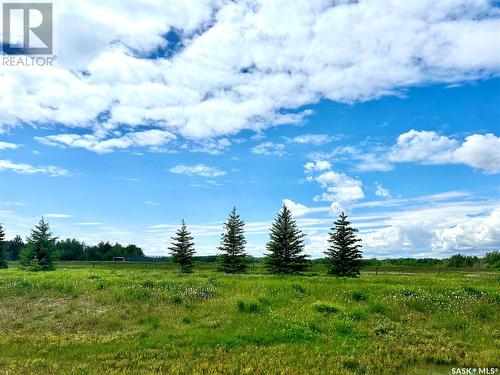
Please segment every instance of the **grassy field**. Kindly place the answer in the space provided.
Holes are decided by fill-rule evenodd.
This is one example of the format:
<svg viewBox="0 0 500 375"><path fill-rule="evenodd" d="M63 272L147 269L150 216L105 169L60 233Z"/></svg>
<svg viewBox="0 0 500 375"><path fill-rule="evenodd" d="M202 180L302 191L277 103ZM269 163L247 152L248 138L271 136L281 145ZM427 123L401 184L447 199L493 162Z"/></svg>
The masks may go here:
<svg viewBox="0 0 500 375"><path fill-rule="evenodd" d="M71 268L42 273L12 269L0 271L0 373L16 374L31 373L91 373L268 374L450 374L452 367L500 367L500 274L494 271L484 272L390 274L367 272L359 279L337 279L313 272L307 276L271 276L255 273L243 276L224 276L209 270L200 270L191 276L180 276L172 269L106 268L99 262L95 268L67 264Z"/></svg>

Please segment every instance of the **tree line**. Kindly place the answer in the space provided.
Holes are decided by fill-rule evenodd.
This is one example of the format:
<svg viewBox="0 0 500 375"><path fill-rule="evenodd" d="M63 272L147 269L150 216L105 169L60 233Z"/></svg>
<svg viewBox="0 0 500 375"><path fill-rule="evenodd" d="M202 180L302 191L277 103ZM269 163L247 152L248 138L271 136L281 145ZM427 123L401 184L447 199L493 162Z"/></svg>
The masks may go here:
<svg viewBox="0 0 500 375"><path fill-rule="evenodd" d="M7 255L12 260L19 260L22 265L32 270L53 270L55 260L111 260L115 257L144 257L142 250L134 245L123 246L117 243L113 245L102 242L94 246L87 246L83 243L74 239L59 240L53 235L47 222L42 218L39 223L34 227L24 243L21 237L17 235L12 241L5 241L4 227L0 223L0 268L7 268ZM304 272L310 265L309 255L304 254L304 233L300 230L289 209L284 204L271 227L269 240L266 246L268 252L265 258L266 267L271 274L298 274ZM329 246L325 253L330 261L329 273L340 276L359 276L362 258L360 240L356 236L357 230L351 227L346 215L342 213L337 221L333 224L329 240ZM226 273L243 273L247 270L249 257L246 251L246 240L244 232L244 222L234 207L223 225L223 231L218 249L222 254L217 257L218 271ZM183 219L180 226L172 238L172 243L168 249L173 261L178 264L180 273L190 273L194 270L195 251L193 238Z"/></svg>
<svg viewBox="0 0 500 375"><path fill-rule="evenodd" d="M289 209L284 204L270 228L270 236L266 248L268 252L263 258L254 258L246 253L246 240L244 232L245 224L234 207L230 213L228 219L224 224L218 249L222 254L215 256L196 256L193 237L183 219L168 249L171 257L162 259L164 261L172 261L178 264L180 273L189 273L193 271L195 262L218 262L218 271L226 273L245 273L249 263L263 263L268 271L275 274L297 274L306 271L312 263L328 265L328 273L339 276L359 276L361 267L370 266L413 266L476 267L500 268L500 252L494 251L486 254L484 258L457 254L447 259L425 258L421 259L407 258L385 259L362 259L360 240L356 235L357 230L351 226L344 212L334 222L329 233L329 245L325 251L326 258L311 260L304 253L304 233L300 230ZM91 247L75 239L60 240L51 233L48 223L42 218L25 241L18 235L9 241L5 241L4 225L0 224L0 268L7 268L7 260L19 260L22 265L30 269L37 270L54 269L54 260L110 261L117 257L140 260L147 258L140 247L132 244L125 246L118 243L101 242Z"/></svg>
<svg viewBox="0 0 500 375"><path fill-rule="evenodd" d="M32 230L30 235L27 238L25 243L19 234L9 241L5 241L4 225L0 224L0 268L7 268L7 260L18 261L24 266L33 270L49 270L54 268L54 263L56 260L109 261L116 257L144 257L142 249L133 244L125 246L118 243L112 244L108 242L101 242L96 245L90 246L82 242L75 239L70 239L60 240L52 234L48 223L42 218L39 222Z"/></svg>

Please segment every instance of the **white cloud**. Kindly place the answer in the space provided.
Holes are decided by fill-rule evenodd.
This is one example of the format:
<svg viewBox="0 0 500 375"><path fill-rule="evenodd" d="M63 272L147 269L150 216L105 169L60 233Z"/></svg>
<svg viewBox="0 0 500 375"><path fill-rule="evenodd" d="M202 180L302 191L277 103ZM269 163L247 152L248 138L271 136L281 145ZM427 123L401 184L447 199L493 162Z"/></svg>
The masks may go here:
<svg viewBox="0 0 500 375"><path fill-rule="evenodd" d="M321 158L324 159L329 159L334 162L350 163L354 163L353 168L359 171L389 171L393 169L393 166L387 156L387 149L381 146L369 144L369 147L362 147L364 148L349 146L342 146L334 148L331 152L325 153L311 153L308 157L315 159Z"/></svg>
<svg viewBox="0 0 500 375"><path fill-rule="evenodd" d="M331 142L333 139L333 137L326 134L304 134L292 138L288 138L288 141L292 143L304 144L321 145Z"/></svg>
<svg viewBox="0 0 500 375"><path fill-rule="evenodd" d="M391 171L396 163L415 163L427 165L463 164L482 171L487 174L500 173L500 137L490 133L484 135L478 134L467 136L463 142L439 134L434 131L423 131L411 130L398 136L396 143L391 146L385 146L368 144L360 147L346 146L338 147L327 153L312 154L309 156L315 158L319 157L347 163L355 162L354 169L361 171Z"/></svg>
<svg viewBox="0 0 500 375"><path fill-rule="evenodd" d="M381 185L380 183L376 182L375 185L376 189L375 191L375 195L381 197L386 198L390 198L390 194L388 190Z"/></svg>
<svg viewBox="0 0 500 375"><path fill-rule="evenodd" d="M455 200L459 198L465 198L470 197L470 193L466 192L458 191L451 191L447 192L420 196L408 198L395 198L383 200L362 202L354 204L354 207L359 208L387 207L396 207L406 205L427 203L444 201Z"/></svg>
<svg viewBox="0 0 500 375"><path fill-rule="evenodd" d="M41 216L44 216L46 218L71 218L72 216L72 215L60 213L47 213Z"/></svg>
<svg viewBox="0 0 500 375"><path fill-rule="evenodd" d="M396 145L393 146L389 154L389 160L395 162L420 162L424 164L444 164L452 162L452 153L458 146L458 142L447 137L440 135L433 131L421 131L411 130L402 134L398 137Z"/></svg>
<svg viewBox="0 0 500 375"><path fill-rule="evenodd" d="M330 170L331 168L331 163L325 160L316 160L318 161L309 162L304 165L304 169L306 173L318 172L321 171Z"/></svg>
<svg viewBox="0 0 500 375"><path fill-rule="evenodd" d="M20 147L21 145L8 142L6 142L0 141L0 150L11 149L16 149Z"/></svg>
<svg viewBox="0 0 500 375"><path fill-rule="evenodd" d="M264 142L252 148L252 153L265 155L270 156L283 156L285 153L284 148L286 148L284 144L275 143L271 142Z"/></svg>
<svg viewBox="0 0 500 375"><path fill-rule="evenodd" d="M491 174L500 172L500 138L491 133L483 135L477 134L466 137L463 143L438 134L433 131L418 131L412 130L399 136L397 143L392 149L390 156L390 160L394 162L419 162L425 164L464 164L474 168L483 170L486 174Z"/></svg>
<svg viewBox="0 0 500 375"><path fill-rule="evenodd" d="M123 3L82 0L71 2L58 1L55 11L57 65L52 68L3 69L0 73L3 88L0 92L0 127L28 124L53 123L87 130L87 135L58 134L42 139L48 144L83 148L100 152L140 145L151 146L150 140L129 138L124 131L154 124L161 130L191 138L209 138L234 134L244 129L258 131L270 126L303 121L310 111L294 112L297 108L325 99L344 102L364 101L396 93L404 87L435 82L458 82L499 74L500 56L496 51L499 23L497 7L486 0L475 0L376 2L365 0L346 2L263 0L252 3L203 0L177 3L141 1ZM173 46L164 36L171 30L177 30L181 40L178 48L169 55L158 54L158 50ZM108 114L105 126L95 119L106 110ZM122 135L117 137L112 134L118 129ZM143 58L153 53L155 59Z"/></svg>
<svg viewBox="0 0 500 375"><path fill-rule="evenodd" d="M13 162L9 160L0 160L0 171L5 170L10 170L16 173L21 174L47 174L54 177L65 176L71 176L68 170L54 166L34 166L29 164L23 163L19 163Z"/></svg>
<svg viewBox="0 0 500 375"><path fill-rule="evenodd" d="M358 200L364 198L364 193L362 189L362 182L359 180L338 172L331 170L331 166L328 162L322 161L309 162L304 166L308 182L315 181L325 190L321 195L314 197L314 201L326 201L331 202L330 214L336 215L341 211L350 209L353 203ZM312 172L319 171L322 173L315 176Z"/></svg>
<svg viewBox="0 0 500 375"><path fill-rule="evenodd" d="M346 208L346 205L350 204L355 201L364 198L364 194L362 188L362 184L360 180L348 176L344 174L333 171L327 171L314 178L322 187L326 189L326 193L324 193L320 196L320 200L328 201L332 202L332 212L339 211Z"/></svg>
<svg viewBox="0 0 500 375"><path fill-rule="evenodd" d="M128 133L122 136L104 139L99 136L94 135L64 134L53 135L41 137L34 137L39 141L45 144L55 146L84 148L99 153L109 153L116 149L125 149L131 147L148 147L153 150L161 150L161 146L165 145L176 138L171 132L157 129L152 129L144 131Z"/></svg>
<svg viewBox="0 0 500 375"><path fill-rule="evenodd" d="M481 134L476 134L466 137L465 142L453 152L454 161L456 162L465 164L475 168L484 170L487 174L500 173L500 137L498 137L493 134L479 135Z"/></svg>
<svg viewBox="0 0 500 375"><path fill-rule="evenodd" d="M500 207L498 202L469 203L458 202L452 203L434 204L428 207L414 208L410 210L390 213L390 219L386 220L384 227L362 233L363 245L366 251L378 256L431 256L435 257L446 256L459 251L464 251L482 253L486 250L500 247Z"/></svg>
<svg viewBox="0 0 500 375"><path fill-rule="evenodd" d="M222 138L218 139L210 139L194 141L190 148L190 152L200 152L207 153L213 155L221 155L231 146L231 142L226 138Z"/></svg>
<svg viewBox="0 0 500 375"><path fill-rule="evenodd" d="M159 203L158 202L150 201L146 201L143 203L147 206L152 207L158 207L159 205Z"/></svg>
<svg viewBox="0 0 500 375"><path fill-rule="evenodd" d="M291 211L293 216L298 217L300 217L309 214L319 212L328 212L330 209L330 207L308 207L299 203L297 203L289 199L283 199L283 204L287 206L287 208Z"/></svg>
<svg viewBox="0 0 500 375"><path fill-rule="evenodd" d="M168 170L172 173L190 175L197 175L205 177L217 177L226 175L226 172L214 167L207 166L203 164L199 164L191 166L183 165L178 165Z"/></svg>

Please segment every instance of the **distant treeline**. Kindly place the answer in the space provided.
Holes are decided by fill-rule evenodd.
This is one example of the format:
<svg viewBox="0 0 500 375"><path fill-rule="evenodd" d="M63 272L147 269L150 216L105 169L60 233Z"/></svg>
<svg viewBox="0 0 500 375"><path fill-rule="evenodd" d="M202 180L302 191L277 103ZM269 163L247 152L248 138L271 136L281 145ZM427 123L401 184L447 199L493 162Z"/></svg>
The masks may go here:
<svg viewBox="0 0 500 375"><path fill-rule="evenodd" d="M118 243L101 242L96 245L91 246L75 239L56 240L54 251L56 258L62 261L111 261L116 257L124 257L127 261L150 262L171 262L172 258L168 256L162 257L150 257L145 255L140 247L133 245L122 245ZM469 256L457 254L445 259L425 258L416 258L366 259L362 259L362 267L381 267L396 266L419 267L448 267L471 268L493 268L500 269L500 255L499 251L492 251L481 258L476 256ZM5 248L8 260L17 261L25 244L19 235L13 239L5 242ZM215 263L218 259L218 255L208 255L206 256L195 256L193 261L204 263ZM246 256L248 264L257 264L266 262L264 257ZM328 258L312 259L312 264L328 264Z"/></svg>
<svg viewBox="0 0 500 375"><path fill-rule="evenodd" d="M398 258L378 259L374 258L368 259L362 259L362 267L394 267L398 266L413 267L428 267L473 268L493 268L500 269L500 253L497 251L492 251L481 258L476 256L470 256L459 254L453 255L449 258L438 259L434 258ZM320 264L327 264L329 259L323 258L312 260L313 263Z"/></svg>
<svg viewBox="0 0 500 375"><path fill-rule="evenodd" d="M136 257L136 258L145 257L142 249L135 245L122 245L118 243L101 242L96 245L91 246L75 239L58 240L54 244L53 252L54 258L63 261L110 261L117 257L131 258ZM5 248L8 259L15 261L19 260L23 249L26 245L20 236L16 236L13 240L6 241Z"/></svg>
<svg viewBox="0 0 500 375"><path fill-rule="evenodd" d="M437 266L453 268L493 268L500 269L500 253L497 251L493 251L480 258L476 256L469 256L460 254L456 254L448 258L441 259L429 258L400 258L377 260L379 259L363 259L362 263L364 267L371 266L399 266L422 267L439 267Z"/></svg>

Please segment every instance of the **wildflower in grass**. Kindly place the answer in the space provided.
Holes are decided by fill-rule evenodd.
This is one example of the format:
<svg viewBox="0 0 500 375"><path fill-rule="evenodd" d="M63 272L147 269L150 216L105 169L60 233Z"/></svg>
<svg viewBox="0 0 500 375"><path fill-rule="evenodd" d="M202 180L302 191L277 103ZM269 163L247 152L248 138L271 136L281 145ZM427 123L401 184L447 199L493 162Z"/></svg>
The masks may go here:
<svg viewBox="0 0 500 375"><path fill-rule="evenodd" d="M225 231L222 235L221 240L221 244L218 249L224 253L220 257L220 264L218 268L219 272L232 273L240 273L245 272L247 266L245 250L246 240L244 234L244 222L236 212L236 208L234 207L231 212L227 221L224 225Z"/></svg>
<svg viewBox="0 0 500 375"><path fill-rule="evenodd" d="M32 270L50 270L54 269L54 261L55 243L58 238L53 236L48 223L42 218L32 231L30 237L28 237L28 242L21 252L21 263L25 266Z"/></svg>
<svg viewBox="0 0 500 375"><path fill-rule="evenodd" d="M306 270L309 264L308 256L303 254L304 246L303 238L305 235L299 229L295 221L292 217L291 211L284 204L282 209L275 220L271 229L270 240L266 246L270 254L267 255L266 264L266 268L272 273L283 273L288 274L295 273L299 273Z"/></svg>
<svg viewBox="0 0 500 375"><path fill-rule="evenodd" d="M177 230L175 236L171 238L173 242L171 247L169 247L170 253L175 263L179 264L181 272L184 273L192 273L194 266L193 261L193 257L195 253L193 239L183 219L181 223L181 228Z"/></svg>
<svg viewBox="0 0 500 375"><path fill-rule="evenodd" d="M362 255L360 241L356 236L357 229L351 227L346 215L342 212L338 220L334 222L334 226L331 229L329 241L330 245L328 249L325 253L330 261L330 266L329 273L338 276L343 276L354 277L359 276L360 272Z"/></svg>
<svg viewBox="0 0 500 375"><path fill-rule="evenodd" d="M3 226L0 222L0 269L3 268L8 268L6 257L5 246L6 245L5 238L5 233L3 227Z"/></svg>

